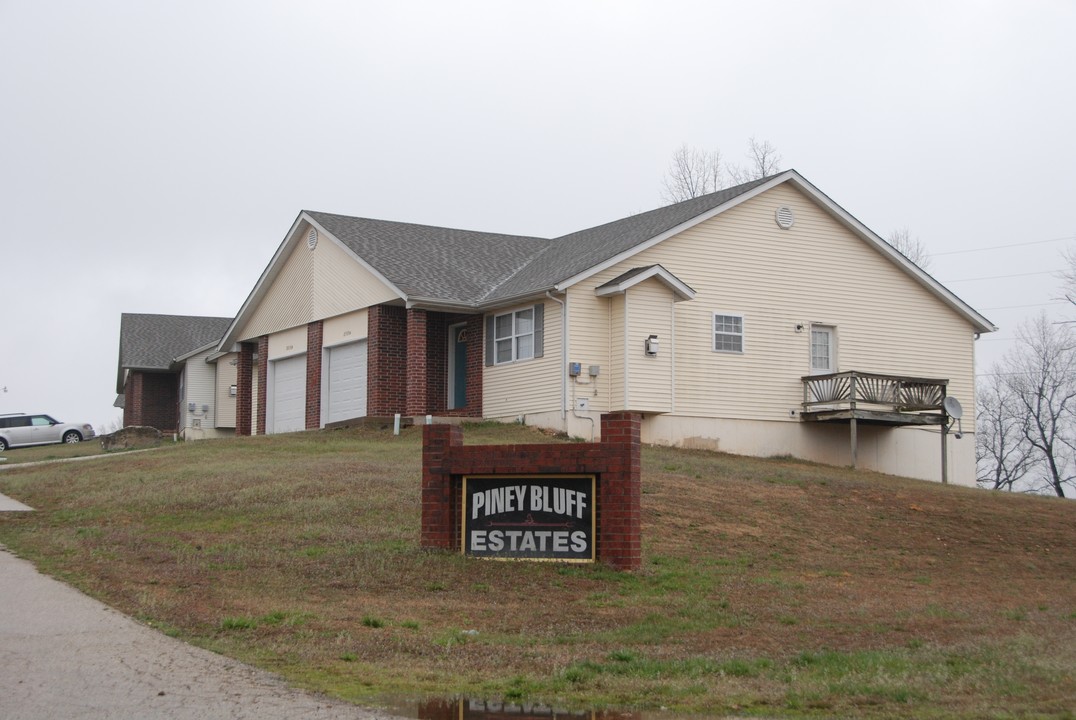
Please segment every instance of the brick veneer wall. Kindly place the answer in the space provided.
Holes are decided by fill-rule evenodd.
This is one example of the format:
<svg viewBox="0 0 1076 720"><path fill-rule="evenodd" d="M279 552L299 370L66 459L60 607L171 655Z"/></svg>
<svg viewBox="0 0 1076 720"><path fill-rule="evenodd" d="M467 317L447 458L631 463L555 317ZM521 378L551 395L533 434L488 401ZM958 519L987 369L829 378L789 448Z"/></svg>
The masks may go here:
<svg viewBox="0 0 1076 720"><path fill-rule="evenodd" d="M124 419L124 426L151 426L162 432L176 432L178 424L178 375L174 373L148 373L137 371L131 371L125 384Z"/></svg>
<svg viewBox="0 0 1076 720"><path fill-rule="evenodd" d="M379 305L368 308L368 365L367 416L387 416L403 412L406 405L407 373L407 333L406 310L399 306Z"/></svg>
<svg viewBox="0 0 1076 720"><path fill-rule="evenodd" d="M252 385L253 355L256 348L256 344L247 342L240 345L237 369L236 427L235 432L237 436L250 436L252 427Z"/></svg>
<svg viewBox="0 0 1076 720"><path fill-rule="evenodd" d="M467 331L469 339L467 353L467 400L466 415L472 417L483 417L483 406L484 352L484 342L483 337L484 329L483 316L475 315L468 319Z"/></svg>
<svg viewBox="0 0 1076 720"><path fill-rule="evenodd" d="M368 364L367 415L375 417L395 414L482 417L483 368L483 329L482 316L440 313L379 304L368 309ZM463 408L447 410L448 326L467 321L468 342L467 355L467 405Z"/></svg>
<svg viewBox="0 0 1076 720"><path fill-rule="evenodd" d="M465 417L482 417L482 374L484 365L482 342L483 324L481 315L471 315L428 313L427 322L428 337L427 350L427 387L428 413L442 416ZM467 344L467 381L466 404L463 408L448 409L449 339L449 327L466 322Z"/></svg>
<svg viewBox="0 0 1076 720"><path fill-rule="evenodd" d="M123 423L125 427L142 425L142 387L143 373L134 371L130 371L126 379L124 390L124 402Z"/></svg>
<svg viewBox="0 0 1076 720"><path fill-rule="evenodd" d="M306 386L305 417L305 429L311 429L320 428L321 410L322 369L323 347L323 321L318 320L308 324L307 329Z"/></svg>
<svg viewBox="0 0 1076 720"><path fill-rule="evenodd" d="M641 417L638 413L620 412L601 415L601 443L589 443L485 446L464 446L459 426L423 425L423 454L421 547L454 550L460 548L462 489L462 476L476 474L586 473L597 475L596 526L596 553L598 559L620 569L638 569L641 565Z"/></svg>
<svg viewBox="0 0 1076 720"><path fill-rule="evenodd" d="M428 376L427 377L428 355L428 344L427 311L413 308L407 310L406 321L407 352L406 375L406 398L405 415L421 415L430 412Z"/></svg>
<svg viewBox="0 0 1076 720"><path fill-rule="evenodd" d="M266 431L267 378L268 370L268 335L259 336L257 343L258 351L258 398L256 435L264 435Z"/></svg>

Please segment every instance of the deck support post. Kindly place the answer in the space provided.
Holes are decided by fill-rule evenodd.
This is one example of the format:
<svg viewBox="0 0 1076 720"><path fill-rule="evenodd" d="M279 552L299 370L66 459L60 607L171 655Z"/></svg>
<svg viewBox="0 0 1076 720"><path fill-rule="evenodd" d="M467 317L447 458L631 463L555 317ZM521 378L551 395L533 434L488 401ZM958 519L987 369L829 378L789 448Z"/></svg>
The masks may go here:
<svg viewBox="0 0 1076 720"><path fill-rule="evenodd" d="M850 432L851 454L851 465L852 469L856 469L857 465L858 443L857 434L857 419L853 416L850 421Z"/></svg>
<svg viewBox="0 0 1076 720"><path fill-rule="evenodd" d="M941 481L944 485L948 483L948 461L947 444L948 426L947 417L943 417L943 422L941 428Z"/></svg>

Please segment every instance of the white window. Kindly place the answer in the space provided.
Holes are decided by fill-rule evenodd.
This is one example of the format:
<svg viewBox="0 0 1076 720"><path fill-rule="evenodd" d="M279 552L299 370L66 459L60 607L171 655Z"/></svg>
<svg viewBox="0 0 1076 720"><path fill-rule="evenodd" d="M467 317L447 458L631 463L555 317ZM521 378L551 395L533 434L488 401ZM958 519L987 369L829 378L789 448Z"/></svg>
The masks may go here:
<svg viewBox="0 0 1076 720"><path fill-rule="evenodd" d="M744 319L742 315L736 314L725 314L713 313L713 351L724 352L743 353L744 349Z"/></svg>
<svg viewBox="0 0 1076 720"><path fill-rule="evenodd" d="M529 308L496 316L494 321L495 333L495 361L497 364L534 358L535 325L533 308Z"/></svg>

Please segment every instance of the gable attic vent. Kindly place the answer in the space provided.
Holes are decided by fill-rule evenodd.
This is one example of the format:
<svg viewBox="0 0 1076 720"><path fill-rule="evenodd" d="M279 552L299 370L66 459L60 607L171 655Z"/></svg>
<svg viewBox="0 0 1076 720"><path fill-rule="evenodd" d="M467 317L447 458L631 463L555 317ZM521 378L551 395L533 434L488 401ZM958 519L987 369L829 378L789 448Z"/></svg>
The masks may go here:
<svg viewBox="0 0 1076 720"><path fill-rule="evenodd" d="M315 249L318 241L318 234L316 229L312 228L309 232L307 240L308 247L311 251Z"/></svg>
<svg viewBox="0 0 1076 720"><path fill-rule="evenodd" d="M783 229L789 229L794 224L794 218L793 211L787 205L777 208L775 216L777 225Z"/></svg>

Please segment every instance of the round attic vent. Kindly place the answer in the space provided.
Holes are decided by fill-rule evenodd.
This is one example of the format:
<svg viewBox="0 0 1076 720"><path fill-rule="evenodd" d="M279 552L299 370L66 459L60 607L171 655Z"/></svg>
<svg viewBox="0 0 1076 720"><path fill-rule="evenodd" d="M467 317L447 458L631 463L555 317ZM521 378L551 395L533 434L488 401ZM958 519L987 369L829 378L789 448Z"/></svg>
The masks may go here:
<svg viewBox="0 0 1076 720"><path fill-rule="evenodd" d="M783 229L789 229L794 224L794 218L793 211L788 206L781 206L776 211L775 217L777 225Z"/></svg>
<svg viewBox="0 0 1076 720"><path fill-rule="evenodd" d="M309 232L307 241L308 247L311 251L315 249L318 241L318 235L317 230L312 228Z"/></svg>

